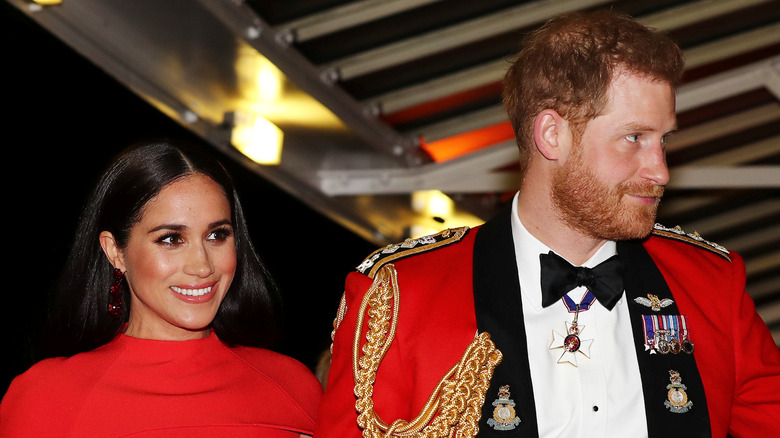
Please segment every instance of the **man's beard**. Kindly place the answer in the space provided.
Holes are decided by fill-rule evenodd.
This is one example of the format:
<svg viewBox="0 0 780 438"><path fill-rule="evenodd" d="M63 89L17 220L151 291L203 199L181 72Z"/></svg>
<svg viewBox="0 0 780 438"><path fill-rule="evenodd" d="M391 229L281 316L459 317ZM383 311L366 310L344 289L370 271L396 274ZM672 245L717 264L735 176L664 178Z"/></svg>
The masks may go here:
<svg viewBox="0 0 780 438"><path fill-rule="evenodd" d="M561 219L571 228L591 237L608 240L622 240L642 238L648 235L652 230L656 217L658 202L651 205L640 205L627 199L624 195L628 194L638 196L653 196L660 199L664 191L663 187L647 182L623 182L613 189L601 183L593 172L585 166L582 158L581 145L577 145L565 166L557 170L554 176L552 197Z"/></svg>

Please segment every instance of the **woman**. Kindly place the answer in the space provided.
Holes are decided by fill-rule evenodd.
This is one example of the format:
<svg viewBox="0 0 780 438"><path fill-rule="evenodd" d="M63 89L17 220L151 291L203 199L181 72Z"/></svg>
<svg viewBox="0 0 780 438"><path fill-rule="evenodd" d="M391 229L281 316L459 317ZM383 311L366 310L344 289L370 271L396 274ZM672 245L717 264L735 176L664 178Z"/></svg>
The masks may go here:
<svg viewBox="0 0 780 438"><path fill-rule="evenodd" d="M293 359L260 348L272 333L274 296L272 284L251 243L238 197L228 174L219 163L191 147L166 143L152 143L136 146L122 153L109 167L95 189L82 216L59 291L50 345L55 357L42 361L14 380L0 406L0 436L192 437L196 436L269 437L311 435L322 388L311 372Z"/></svg>

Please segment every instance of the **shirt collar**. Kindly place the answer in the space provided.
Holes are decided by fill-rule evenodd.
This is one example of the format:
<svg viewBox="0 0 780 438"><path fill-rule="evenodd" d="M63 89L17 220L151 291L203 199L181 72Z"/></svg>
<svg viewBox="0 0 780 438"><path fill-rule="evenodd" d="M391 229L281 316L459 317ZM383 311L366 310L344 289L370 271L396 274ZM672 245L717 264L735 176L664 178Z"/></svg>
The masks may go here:
<svg viewBox="0 0 780 438"><path fill-rule="evenodd" d="M518 194L515 194L512 202L511 223L512 235L516 257L520 285L524 303L528 303L537 311L541 310L540 262L539 255L548 253L551 249L531 234L522 223L517 208ZM591 258L580 266L592 267L617 254L616 242L607 240L594 254Z"/></svg>

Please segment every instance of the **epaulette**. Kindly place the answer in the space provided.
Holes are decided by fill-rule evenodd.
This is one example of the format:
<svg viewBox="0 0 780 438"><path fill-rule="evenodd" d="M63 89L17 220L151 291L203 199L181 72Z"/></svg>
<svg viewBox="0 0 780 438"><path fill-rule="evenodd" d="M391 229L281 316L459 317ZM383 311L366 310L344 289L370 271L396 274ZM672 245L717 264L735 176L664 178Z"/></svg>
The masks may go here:
<svg viewBox="0 0 780 438"><path fill-rule="evenodd" d="M417 254L428 251L455 243L461 240L469 230L469 226L456 228L446 229L436 234L421 237L414 239L410 238L401 243L395 244L390 244L383 248L378 249L369 255L356 269L360 272L372 278L380 267L388 263L395 261Z"/></svg>
<svg viewBox="0 0 780 438"><path fill-rule="evenodd" d="M652 234L661 237L685 242L714 253L722 257L731 262L730 253L726 248L722 246L704 239L696 232L692 233L686 233L680 226L676 226L672 229L656 223Z"/></svg>

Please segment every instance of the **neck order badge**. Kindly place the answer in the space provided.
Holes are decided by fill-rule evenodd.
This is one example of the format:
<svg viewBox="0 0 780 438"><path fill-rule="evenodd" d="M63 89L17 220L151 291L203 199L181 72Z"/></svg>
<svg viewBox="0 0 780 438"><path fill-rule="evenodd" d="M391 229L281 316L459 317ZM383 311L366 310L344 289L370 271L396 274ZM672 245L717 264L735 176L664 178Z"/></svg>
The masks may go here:
<svg viewBox="0 0 780 438"><path fill-rule="evenodd" d="M553 331L553 340L549 348L551 350L564 349L557 362L558 364L568 363L576 367L577 365L577 352L590 359L590 348L594 339L580 339L580 333L584 330L584 326L578 326L578 316L580 311L587 311L596 299L592 293L588 291L579 304L575 304L573 300L566 295L561 298L570 313L575 313L574 318L571 324L566 323L566 334L565 336Z"/></svg>

